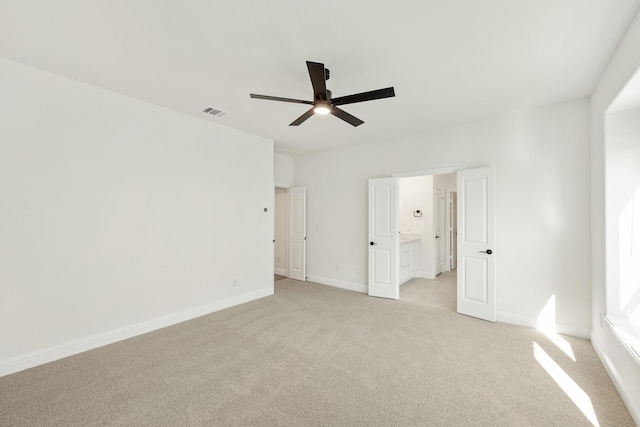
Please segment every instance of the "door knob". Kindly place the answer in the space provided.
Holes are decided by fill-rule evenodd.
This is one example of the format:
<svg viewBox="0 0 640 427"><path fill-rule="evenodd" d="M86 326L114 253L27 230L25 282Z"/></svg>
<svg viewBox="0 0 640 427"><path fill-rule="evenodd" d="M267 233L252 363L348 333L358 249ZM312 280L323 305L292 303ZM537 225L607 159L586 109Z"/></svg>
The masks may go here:
<svg viewBox="0 0 640 427"><path fill-rule="evenodd" d="M373 241L371 242L370 243L371 246L376 245L378 244L376 243L374 243Z"/></svg>
<svg viewBox="0 0 640 427"><path fill-rule="evenodd" d="M492 250L490 249L489 249L485 251L478 251L481 253L485 253L489 255L492 254Z"/></svg>

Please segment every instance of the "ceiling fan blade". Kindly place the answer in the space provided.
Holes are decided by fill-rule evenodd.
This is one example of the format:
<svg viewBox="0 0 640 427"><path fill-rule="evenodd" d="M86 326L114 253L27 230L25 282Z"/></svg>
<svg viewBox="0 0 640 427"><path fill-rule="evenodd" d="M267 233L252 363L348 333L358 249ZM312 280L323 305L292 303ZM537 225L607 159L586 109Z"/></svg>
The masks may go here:
<svg viewBox="0 0 640 427"><path fill-rule="evenodd" d="M296 103L304 104L313 105L313 102L309 101L295 99L278 97L263 95L254 94L250 94L250 97L256 99L261 99L265 100L278 101Z"/></svg>
<svg viewBox="0 0 640 427"><path fill-rule="evenodd" d="M365 92L357 94L340 97L332 99L331 101L333 105L343 105L386 98L395 96L395 92L393 86L388 88L382 89Z"/></svg>
<svg viewBox="0 0 640 427"><path fill-rule="evenodd" d="M327 100L326 77L324 64L307 61L307 65L310 77L314 92L314 100Z"/></svg>
<svg viewBox="0 0 640 427"><path fill-rule="evenodd" d="M306 112L301 116L289 125L290 126L298 126L308 119L309 118L314 114L314 109L312 108Z"/></svg>
<svg viewBox="0 0 640 427"><path fill-rule="evenodd" d="M355 127L356 127L364 123L365 122L348 113L334 106L331 109L331 114L339 118Z"/></svg>

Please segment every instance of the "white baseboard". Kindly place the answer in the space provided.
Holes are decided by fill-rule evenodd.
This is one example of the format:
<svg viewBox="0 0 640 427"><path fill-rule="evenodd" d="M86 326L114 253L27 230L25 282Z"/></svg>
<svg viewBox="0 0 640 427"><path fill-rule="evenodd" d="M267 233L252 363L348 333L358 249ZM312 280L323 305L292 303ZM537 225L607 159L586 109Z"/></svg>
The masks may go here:
<svg viewBox="0 0 640 427"><path fill-rule="evenodd" d="M417 277L429 279L435 279L436 277L435 273L428 271L419 271L417 275L415 276Z"/></svg>
<svg viewBox="0 0 640 427"><path fill-rule="evenodd" d="M280 275L283 276L288 277L288 271L285 269L278 268L274 268L274 274Z"/></svg>
<svg viewBox="0 0 640 427"><path fill-rule="evenodd" d="M365 285L349 282L342 281L316 276L311 275L307 275L307 280L312 282L330 286L344 289L364 293L368 293L368 287Z"/></svg>
<svg viewBox="0 0 640 427"><path fill-rule="evenodd" d="M90 350L179 323L267 296L273 295L274 290L272 285L261 289L231 298L186 310L92 336L47 348L23 355L0 361L0 377Z"/></svg>
<svg viewBox="0 0 640 427"><path fill-rule="evenodd" d="M605 352L602 344L599 340L596 335L592 333L591 336L591 343L595 350L609 376L622 399L634 422L640 427L640 408L637 402L635 402L627 388L624 377L620 373L612 361Z"/></svg>
<svg viewBox="0 0 640 427"><path fill-rule="evenodd" d="M500 322L538 329L538 320L536 319L528 318L513 314L504 312L496 312L496 320ZM591 335L591 330L587 328L571 325L559 323L556 323L556 333L589 340Z"/></svg>

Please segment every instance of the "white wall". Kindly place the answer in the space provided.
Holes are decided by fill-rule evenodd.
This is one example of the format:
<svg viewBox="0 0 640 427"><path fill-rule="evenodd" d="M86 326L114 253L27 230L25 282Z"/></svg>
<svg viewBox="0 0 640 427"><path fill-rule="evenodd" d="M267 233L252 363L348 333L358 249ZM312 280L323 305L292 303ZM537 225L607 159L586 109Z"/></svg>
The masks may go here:
<svg viewBox="0 0 640 427"><path fill-rule="evenodd" d="M640 108L606 115L605 167L606 195L605 201L606 223L606 252L607 314L620 315L627 318L633 317L640 325L640 146Z"/></svg>
<svg viewBox="0 0 640 427"><path fill-rule="evenodd" d="M418 276L433 278L435 274L434 270L433 259L434 244L433 243L434 227L433 218L433 200L434 176L419 176L399 179L399 214L400 232L410 234L420 234L420 249L419 256L420 264L418 270ZM422 217L414 217L412 212L419 209L423 212Z"/></svg>
<svg viewBox="0 0 640 427"><path fill-rule="evenodd" d="M275 241L274 246L274 270L275 274L288 275L288 219L288 194L287 189L275 187L275 204L274 208L275 230L274 237Z"/></svg>
<svg viewBox="0 0 640 427"><path fill-rule="evenodd" d="M273 158L274 166L274 184L279 187L284 187L286 188L291 186L293 182L293 159L292 157L280 154L274 154Z"/></svg>
<svg viewBox="0 0 640 427"><path fill-rule="evenodd" d="M591 97L591 223L592 311L592 342L605 366L611 375L636 423L640 425L640 365L616 338L612 330L606 322L601 323L600 314L606 312L605 283L606 279L605 258L607 242L605 238L605 150L610 148L605 142L605 113L609 106L640 67L640 12L634 18L625 35L604 71Z"/></svg>
<svg viewBox="0 0 640 427"><path fill-rule="evenodd" d="M211 311L273 293L273 142L9 61L0 59L0 274L0 375Z"/></svg>
<svg viewBox="0 0 640 427"><path fill-rule="evenodd" d="M456 174L452 173L450 174L446 174L434 175L434 187L446 190L456 191L457 187L457 178Z"/></svg>
<svg viewBox="0 0 640 427"><path fill-rule="evenodd" d="M589 100L583 99L547 107L516 112L498 117L392 141L359 145L295 158L294 184L308 186L308 274L324 281L348 283L361 288L366 287L367 255L367 182L368 178L390 176L393 172L413 171L454 166L469 168L493 165L496 178L496 248L497 309L501 320L534 326L541 309L554 295L556 302L556 320L562 331L581 336L588 336L590 325L589 217L585 214L589 209ZM338 264L342 266L338 273L333 266Z"/></svg>

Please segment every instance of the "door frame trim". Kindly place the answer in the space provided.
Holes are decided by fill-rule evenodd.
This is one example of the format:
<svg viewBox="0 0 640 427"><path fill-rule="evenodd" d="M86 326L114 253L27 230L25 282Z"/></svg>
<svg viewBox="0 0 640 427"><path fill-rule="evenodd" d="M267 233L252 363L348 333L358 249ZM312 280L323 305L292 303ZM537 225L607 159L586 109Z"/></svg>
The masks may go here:
<svg viewBox="0 0 640 427"><path fill-rule="evenodd" d="M452 166L450 167L434 168L428 169L411 171L401 172L395 172L391 174L392 177L396 177L401 178L422 176L433 175L441 175L446 174L455 173L460 170L464 170L466 168L462 166Z"/></svg>
<svg viewBox="0 0 640 427"><path fill-rule="evenodd" d="M288 269L289 261L289 191L290 185L284 185L274 184L274 202L273 206L274 226L273 235L275 240L275 222L277 213L276 209L275 196L277 189L281 189L286 190L285 198L286 198L285 219L286 226L285 235L286 235L284 244L286 249L285 253L286 257L286 265L284 277L289 277L289 267ZM274 274L281 274L275 271L275 264L274 267ZM275 242L274 243L274 254L275 252Z"/></svg>
<svg viewBox="0 0 640 427"><path fill-rule="evenodd" d="M448 271L445 266L445 261L446 255L443 259L443 253L446 247L446 237L443 236L446 230L446 190L442 188L436 188L434 185L433 192L433 232L434 244L433 259L434 273L436 277L443 272ZM440 191L442 196L440 203L444 205L436 215L436 210L437 206L436 202L437 196L437 191ZM442 242L442 248L439 248L439 243L435 237L437 235L436 231L439 224L441 227L441 235L440 239ZM437 263L438 255L440 258L440 264L441 270L438 274ZM444 207L444 218L441 217L442 212L441 212ZM440 224L437 223L439 219Z"/></svg>
<svg viewBox="0 0 640 427"><path fill-rule="evenodd" d="M452 240L451 235L452 228L451 217L451 210L452 212L451 204L453 199L452 196L453 190L446 189L446 201L445 208L446 212L445 217L446 226L445 224L446 231L447 263L446 267L447 267L446 271L452 271L451 264L452 260L451 245ZM457 196L457 188L455 192Z"/></svg>

